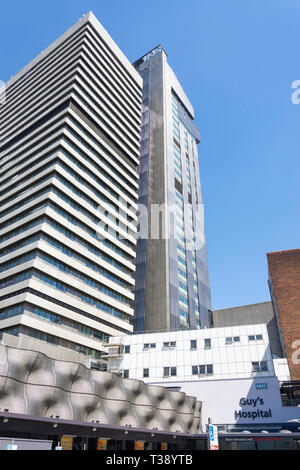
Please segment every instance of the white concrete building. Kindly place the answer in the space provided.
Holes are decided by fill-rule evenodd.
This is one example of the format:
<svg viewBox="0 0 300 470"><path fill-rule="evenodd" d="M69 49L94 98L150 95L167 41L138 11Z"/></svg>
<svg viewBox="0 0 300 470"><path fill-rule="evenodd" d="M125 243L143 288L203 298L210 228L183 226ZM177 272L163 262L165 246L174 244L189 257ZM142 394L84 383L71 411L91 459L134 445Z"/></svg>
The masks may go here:
<svg viewBox="0 0 300 470"><path fill-rule="evenodd" d="M6 332L20 337L20 345L41 350L51 343L61 348L78 351L91 358L99 358L104 351L103 343L109 336L132 331L134 277L136 249L136 218L140 139L142 78L91 12L90 12L6 83L6 94L0 117L0 196L1 208L0 231L1 264L0 281L0 334Z"/></svg>
<svg viewBox="0 0 300 470"><path fill-rule="evenodd" d="M154 384L182 391L194 396L202 402L202 426L208 423L208 417L221 428L233 426L243 426L263 428L272 426L279 429L282 424L292 419L300 419L300 407L284 407L281 399L279 383L281 379L289 380L289 373L287 363L280 363L280 377L276 376L279 366L277 362L275 367L270 348L267 328L265 324L239 326L208 329L133 335L111 338L108 347L108 370L113 371L127 378L139 379L149 384Z"/></svg>
<svg viewBox="0 0 300 470"><path fill-rule="evenodd" d="M251 378L255 376L274 376L274 370L273 363L266 326L264 324L254 325L168 332L160 333L142 334L111 338L114 344L120 344L120 356L115 359L111 357L108 362L108 370L117 369L130 378L139 379L153 383L164 381L168 382L192 380L192 381L221 380L236 378ZM115 351L110 347L109 355Z"/></svg>

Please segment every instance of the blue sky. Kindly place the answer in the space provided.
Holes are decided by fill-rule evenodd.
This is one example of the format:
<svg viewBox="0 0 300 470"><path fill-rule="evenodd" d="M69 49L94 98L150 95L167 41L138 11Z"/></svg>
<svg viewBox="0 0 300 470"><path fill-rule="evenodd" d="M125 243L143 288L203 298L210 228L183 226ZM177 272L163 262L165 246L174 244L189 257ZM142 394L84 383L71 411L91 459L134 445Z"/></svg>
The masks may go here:
<svg viewBox="0 0 300 470"><path fill-rule="evenodd" d="M206 233L213 308L221 308L270 300L267 282L267 269L266 252L299 248L300 216L299 164L300 106L292 103L292 82L300 79L299 36L300 2L296 0L185 0L59 0L12 0L1 4L0 14L0 80L6 81L80 18L85 13L92 10L127 57L133 61L158 44L162 44L168 54L168 60L194 106L196 119L202 138L199 148L199 162L205 210Z"/></svg>

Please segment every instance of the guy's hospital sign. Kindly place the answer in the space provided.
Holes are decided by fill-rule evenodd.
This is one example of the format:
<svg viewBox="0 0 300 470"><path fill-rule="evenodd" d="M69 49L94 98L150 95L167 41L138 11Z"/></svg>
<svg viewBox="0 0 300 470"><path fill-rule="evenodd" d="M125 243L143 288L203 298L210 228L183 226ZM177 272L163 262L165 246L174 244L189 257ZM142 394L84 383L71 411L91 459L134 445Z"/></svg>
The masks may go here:
<svg viewBox="0 0 300 470"><path fill-rule="evenodd" d="M255 398L244 398L244 397L240 399L239 404L242 409L234 412L234 417L236 421L240 418L255 420L259 418L271 418L272 414L271 409L260 408L265 406L264 399L259 396Z"/></svg>

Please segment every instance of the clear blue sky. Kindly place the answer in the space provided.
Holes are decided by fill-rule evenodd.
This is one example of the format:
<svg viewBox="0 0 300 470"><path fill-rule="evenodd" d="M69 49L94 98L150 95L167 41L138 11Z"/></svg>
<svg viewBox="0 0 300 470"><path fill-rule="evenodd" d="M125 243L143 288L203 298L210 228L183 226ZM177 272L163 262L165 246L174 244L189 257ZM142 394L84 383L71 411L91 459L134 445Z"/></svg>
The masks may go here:
<svg viewBox="0 0 300 470"><path fill-rule="evenodd" d="M266 252L299 247L300 169L299 157L300 143L300 105L291 104L292 82L300 79L299 40L300 0L90 0L11 0L0 4L0 80L6 81L74 23L85 13L91 9L128 58L133 61L161 42L168 54L169 62L194 106L196 119L202 138L199 148L200 171L205 209L206 231L213 309L270 300L267 282L267 269Z"/></svg>

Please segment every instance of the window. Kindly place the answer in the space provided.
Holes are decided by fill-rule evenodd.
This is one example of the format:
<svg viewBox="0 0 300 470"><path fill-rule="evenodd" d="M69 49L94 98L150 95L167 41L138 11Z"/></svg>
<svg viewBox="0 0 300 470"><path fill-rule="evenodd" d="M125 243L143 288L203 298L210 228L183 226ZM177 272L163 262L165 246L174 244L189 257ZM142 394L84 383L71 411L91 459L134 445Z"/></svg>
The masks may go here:
<svg viewBox="0 0 300 470"><path fill-rule="evenodd" d="M261 361L260 364L260 370L263 371L268 371L268 368L267 361Z"/></svg>
<svg viewBox="0 0 300 470"><path fill-rule="evenodd" d="M213 374L213 365L211 364L207 364L209 365L199 365L199 375L209 375ZM193 372L193 375L196 375L196 373L194 374ZM192 367L196 367L198 366L194 366Z"/></svg>
<svg viewBox="0 0 300 470"><path fill-rule="evenodd" d="M259 362L252 362L252 371L254 372L258 372L260 371Z"/></svg>
<svg viewBox="0 0 300 470"><path fill-rule="evenodd" d="M190 348L192 349L196 349L197 347L197 340L191 340L190 343Z"/></svg>
<svg viewBox="0 0 300 470"><path fill-rule="evenodd" d="M176 346L176 342L164 342L163 344L163 348L175 348Z"/></svg>
<svg viewBox="0 0 300 470"><path fill-rule="evenodd" d="M125 345L124 352L125 354L130 353L130 345Z"/></svg>
<svg viewBox="0 0 300 470"><path fill-rule="evenodd" d="M258 341L263 339L263 336L260 334L256 335L250 335L248 336L248 340L251 341L257 340Z"/></svg>
<svg viewBox="0 0 300 470"><path fill-rule="evenodd" d="M204 340L205 346L204 344L205 349L211 349L211 340L210 338L208 339L204 339Z"/></svg>
<svg viewBox="0 0 300 470"><path fill-rule="evenodd" d="M124 370L123 373L123 378L129 378L129 370Z"/></svg>
<svg viewBox="0 0 300 470"><path fill-rule="evenodd" d="M198 375L198 366L192 366L192 375Z"/></svg>
<svg viewBox="0 0 300 470"><path fill-rule="evenodd" d="M237 336L233 338L233 341L236 342L240 342L240 338L241 337Z"/></svg>
<svg viewBox="0 0 300 470"><path fill-rule="evenodd" d="M233 338L231 337L226 337L225 344L227 345L232 344L233 340Z"/></svg>
<svg viewBox="0 0 300 470"><path fill-rule="evenodd" d="M143 369L143 377L149 377L149 369L147 368L145 369Z"/></svg>
<svg viewBox="0 0 300 470"><path fill-rule="evenodd" d="M144 344L143 350L147 350L151 349L156 348L156 344L154 343L148 344L150 343L145 343L147 344Z"/></svg>
<svg viewBox="0 0 300 470"><path fill-rule="evenodd" d="M164 367L163 377L176 376L177 374L177 368L175 367Z"/></svg>

